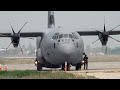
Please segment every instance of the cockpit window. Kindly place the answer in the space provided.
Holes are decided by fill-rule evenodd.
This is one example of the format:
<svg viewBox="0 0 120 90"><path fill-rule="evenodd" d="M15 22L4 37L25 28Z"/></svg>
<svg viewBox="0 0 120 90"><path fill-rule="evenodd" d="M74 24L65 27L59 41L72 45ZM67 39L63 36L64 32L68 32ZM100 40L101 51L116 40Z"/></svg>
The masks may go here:
<svg viewBox="0 0 120 90"><path fill-rule="evenodd" d="M54 39L58 39L59 37L59 33L55 33L53 37L51 38Z"/></svg>
<svg viewBox="0 0 120 90"><path fill-rule="evenodd" d="M55 40L56 39L69 38L74 39L78 39L78 37L73 31L72 34L63 34L55 33L53 37L51 38Z"/></svg>
<svg viewBox="0 0 120 90"><path fill-rule="evenodd" d="M53 39L58 39L58 36L53 36L52 40Z"/></svg>
<svg viewBox="0 0 120 90"><path fill-rule="evenodd" d="M78 36L73 32L72 31L72 35L74 39L78 39Z"/></svg>
<svg viewBox="0 0 120 90"><path fill-rule="evenodd" d="M68 38L68 34L64 34L64 38Z"/></svg>
<svg viewBox="0 0 120 90"><path fill-rule="evenodd" d="M59 37L59 39L63 38L63 34L60 34Z"/></svg>
<svg viewBox="0 0 120 90"><path fill-rule="evenodd" d="M72 34L69 34L69 38L73 38Z"/></svg>

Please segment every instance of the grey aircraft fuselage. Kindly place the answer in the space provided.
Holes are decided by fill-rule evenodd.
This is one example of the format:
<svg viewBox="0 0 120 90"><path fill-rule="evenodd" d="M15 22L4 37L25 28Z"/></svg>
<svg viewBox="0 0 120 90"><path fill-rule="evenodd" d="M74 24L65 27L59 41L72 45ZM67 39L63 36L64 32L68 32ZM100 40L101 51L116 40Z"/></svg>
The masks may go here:
<svg viewBox="0 0 120 90"><path fill-rule="evenodd" d="M79 63L80 63L83 58L84 46L83 40L82 39L78 33L74 31L66 31L62 28L52 28L48 30L50 32L45 33L42 39L39 37L37 37L37 50L36 54L37 60L41 63L45 62L43 61L43 57L45 61L51 64L56 65L61 65L65 63L66 61L69 65L70 64L74 66Z"/></svg>

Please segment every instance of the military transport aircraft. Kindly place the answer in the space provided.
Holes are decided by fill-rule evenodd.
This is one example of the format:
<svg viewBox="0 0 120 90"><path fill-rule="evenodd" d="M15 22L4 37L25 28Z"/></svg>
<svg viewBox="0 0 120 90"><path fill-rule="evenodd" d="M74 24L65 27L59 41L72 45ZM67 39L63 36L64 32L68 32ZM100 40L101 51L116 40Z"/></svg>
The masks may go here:
<svg viewBox="0 0 120 90"><path fill-rule="evenodd" d="M104 29L103 33L102 31L95 30L97 31L71 31L73 30L66 31L65 28L59 28L55 27L55 23L54 12L52 11L48 11L48 32L21 32L21 31L26 24L27 22L23 25L23 27L18 31L20 32L16 33L15 32L12 26L11 25L12 31L12 33L0 33L0 37L11 37L11 43L9 44L13 44L14 47L18 47L20 39L21 38L32 37L36 37L36 44L37 48L36 52L37 70L40 71L42 70L42 67L51 68L60 68L63 70L64 70L65 64L66 61L67 63L67 70L70 70L70 65L75 66L77 71L78 69L79 71L81 63L79 62L81 62L83 58L84 48L84 43L82 38L80 37L83 36L93 36L98 35L100 42L101 40L102 45L106 45L109 37L113 39L110 35L115 35L120 34L120 31L113 31L116 27L110 30L111 31L106 31L105 27L105 23L104 25ZM118 40L114 39L115 40L119 42ZM95 43L97 41L96 39Z"/></svg>

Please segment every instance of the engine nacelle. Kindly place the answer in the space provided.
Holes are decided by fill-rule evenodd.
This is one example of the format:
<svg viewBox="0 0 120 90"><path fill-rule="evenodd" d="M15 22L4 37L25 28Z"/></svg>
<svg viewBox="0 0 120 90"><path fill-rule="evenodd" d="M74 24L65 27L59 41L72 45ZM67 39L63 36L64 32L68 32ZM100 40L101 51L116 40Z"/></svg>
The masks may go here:
<svg viewBox="0 0 120 90"><path fill-rule="evenodd" d="M108 35L109 37L108 33L105 33L101 34L101 32L98 36L102 45L102 46L106 46L108 41Z"/></svg>
<svg viewBox="0 0 120 90"><path fill-rule="evenodd" d="M13 34L11 38L11 41L13 45L13 47L17 48L20 41L20 35L18 34Z"/></svg>
<svg viewBox="0 0 120 90"><path fill-rule="evenodd" d="M16 48L18 47L18 44L14 44L13 42L13 47Z"/></svg>

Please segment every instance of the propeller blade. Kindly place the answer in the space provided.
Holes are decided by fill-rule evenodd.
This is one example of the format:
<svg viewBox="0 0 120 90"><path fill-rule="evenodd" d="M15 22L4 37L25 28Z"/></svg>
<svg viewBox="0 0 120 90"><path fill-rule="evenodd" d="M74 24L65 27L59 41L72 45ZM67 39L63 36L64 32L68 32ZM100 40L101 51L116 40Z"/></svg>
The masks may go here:
<svg viewBox="0 0 120 90"><path fill-rule="evenodd" d="M21 51L23 55L23 51L19 43L19 46L21 50Z"/></svg>
<svg viewBox="0 0 120 90"><path fill-rule="evenodd" d="M110 36L109 35L110 38L118 42L120 42L119 40L115 39Z"/></svg>
<svg viewBox="0 0 120 90"><path fill-rule="evenodd" d="M102 38L102 37L98 39L91 44L93 44Z"/></svg>
<svg viewBox="0 0 120 90"><path fill-rule="evenodd" d="M104 32L106 32L106 26L105 19L105 15L104 17Z"/></svg>
<svg viewBox="0 0 120 90"><path fill-rule="evenodd" d="M9 23L13 32L14 35L15 33L15 32L10 22Z"/></svg>
<svg viewBox="0 0 120 90"><path fill-rule="evenodd" d="M114 30L116 28L120 26L120 25L119 25L115 27L108 32L110 32Z"/></svg>
<svg viewBox="0 0 120 90"><path fill-rule="evenodd" d="M12 40L11 42L6 49L6 52L7 50L13 42Z"/></svg>
<svg viewBox="0 0 120 90"><path fill-rule="evenodd" d="M98 39L93 42L91 43L93 44L99 40L101 39Z"/></svg>
<svg viewBox="0 0 120 90"><path fill-rule="evenodd" d="M107 45L105 48L105 54L107 54Z"/></svg>
<svg viewBox="0 0 120 90"><path fill-rule="evenodd" d="M18 32L19 34L23 28L28 22L26 22L23 26Z"/></svg>

